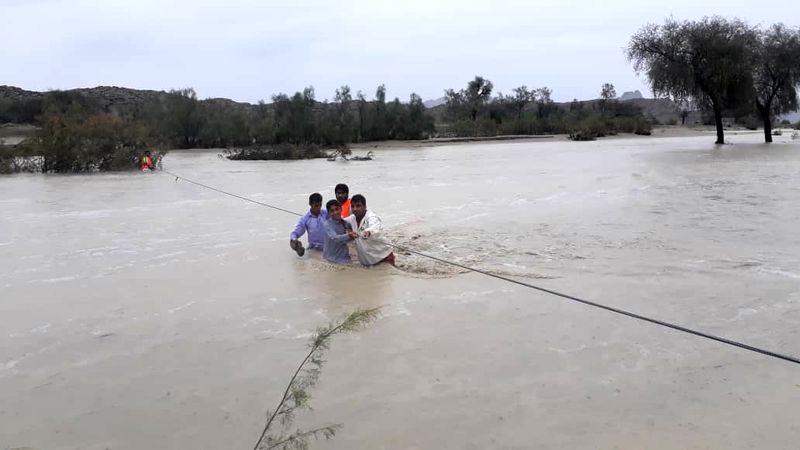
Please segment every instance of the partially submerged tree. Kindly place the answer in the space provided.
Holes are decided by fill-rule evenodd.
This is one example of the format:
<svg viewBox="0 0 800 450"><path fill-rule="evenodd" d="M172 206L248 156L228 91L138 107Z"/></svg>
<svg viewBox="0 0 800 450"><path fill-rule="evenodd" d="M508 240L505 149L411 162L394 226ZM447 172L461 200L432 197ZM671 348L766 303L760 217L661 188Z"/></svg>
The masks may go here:
<svg viewBox="0 0 800 450"><path fill-rule="evenodd" d="M722 116L724 110L738 107L747 103L752 92L751 68L755 59L754 50L759 39L755 30L742 21L712 17L697 21L678 22L669 18L663 25L648 24L632 37L626 53L637 72L645 72L655 95L667 95L677 101L692 99L703 108L712 112L717 132L716 144L724 143Z"/></svg>
<svg viewBox="0 0 800 450"><path fill-rule="evenodd" d="M798 108L797 87L800 82L800 29L794 30L788 28L782 24L775 24L769 29L761 33L758 49L758 57L753 72L755 106L758 114L764 125L765 142L772 142L772 120L775 116L788 112L794 111Z"/></svg>

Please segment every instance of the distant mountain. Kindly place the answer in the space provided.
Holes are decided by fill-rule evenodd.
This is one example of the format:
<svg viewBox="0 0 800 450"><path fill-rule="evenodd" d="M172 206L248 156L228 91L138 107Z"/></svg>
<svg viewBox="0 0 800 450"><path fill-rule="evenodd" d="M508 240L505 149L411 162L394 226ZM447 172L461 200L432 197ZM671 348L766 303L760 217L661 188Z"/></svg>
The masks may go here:
<svg viewBox="0 0 800 450"><path fill-rule="evenodd" d="M446 103L446 99L445 97L441 97L441 98L431 100L427 100L423 102L424 106L427 108L433 108L437 107Z"/></svg>
<svg viewBox="0 0 800 450"><path fill-rule="evenodd" d="M629 91L625 92L620 96L618 100L621 101L627 101L637 99L643 99L644 97L639 90L634 90L636 91Z"/></svg>
<svg viewBox="0 0 800 450"><path fill-rule="evenodd" d="M121 107L140 104L146 101L162 99L168 95L167 91L144 90L113 86L99 86L91 88L79 88L61 91L49 91L45 92L29 91L13 86L0 86L0 100L5 99L16 101L22 101L42 98L60 92L79 94L95 101L103 108L111 110ZM237 102L227 99L216 99L201 100L209 102L226 104L246 108L253 107L251 103Z"/></svg>

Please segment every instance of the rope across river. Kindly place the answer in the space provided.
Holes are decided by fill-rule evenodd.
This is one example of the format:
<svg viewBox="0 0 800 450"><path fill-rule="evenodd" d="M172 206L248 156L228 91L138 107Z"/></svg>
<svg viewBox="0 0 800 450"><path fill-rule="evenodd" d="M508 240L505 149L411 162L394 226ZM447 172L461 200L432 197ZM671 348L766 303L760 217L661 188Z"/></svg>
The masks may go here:
<svg viewBox="0 0 800 450"><path fill-rule="evenodd" d="M756 353L800 365L800 358L776 352L734 340L714 335L680 325L591 301L503 276L417 251L385 241L381 241L392 248L455 267L549 294L589 306L657 325ZM175 177L175 181L181 180L206 189L289 214L302 217L302 214L229 192L187 178L162 169L162 173Z"/></svg>

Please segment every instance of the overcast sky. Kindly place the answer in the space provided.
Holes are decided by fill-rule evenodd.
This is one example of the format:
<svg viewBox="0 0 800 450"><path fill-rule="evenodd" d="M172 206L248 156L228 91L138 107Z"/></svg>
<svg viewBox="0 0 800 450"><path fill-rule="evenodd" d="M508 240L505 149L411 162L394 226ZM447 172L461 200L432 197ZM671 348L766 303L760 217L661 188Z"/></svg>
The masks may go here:
<svg viewBox="0 0 800 450"><path fill-rule="evenodd" d="M292 93L313 84L318 99L331 98L336 87L346 84L373 97L376 86L385 83L389 97L407 98L412 91L427 99L441 98L444 88L461 88L476 74L492 79L496 92L508 93L519 85L551 87L556 101L596 98L603 82L613 82L618 92L638 89L649 96L645 79L636 76L622 52L632 34L647 22L663 22L665 18L694 19L707 15L744 18L752 24L768 25L781 21L795 27L800 19L800 8L796 0L772 0L767 7L756 1L676 0L660 2L637 1L406 0L398 1L360 0L338 1L197 0L187 1L155 0L0 0L0 83L32 90L62 89L108 85L161 90L193 86L200 98L219 97L254 102L280 92Z"/></svg>

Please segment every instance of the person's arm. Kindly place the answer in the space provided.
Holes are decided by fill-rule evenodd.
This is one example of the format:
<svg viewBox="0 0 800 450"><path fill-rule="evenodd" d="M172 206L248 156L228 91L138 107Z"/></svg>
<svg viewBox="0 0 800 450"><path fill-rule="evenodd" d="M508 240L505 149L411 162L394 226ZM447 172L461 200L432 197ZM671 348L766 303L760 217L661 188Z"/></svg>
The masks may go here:
<svg viewBox="0 0 800 450"><path fill-rule="evenodd" d="M305 233L306 229L305 216L302 216L299 220L296 226L290 235L290 240L295 241L299 239Z"/></svg>
<svg viewBox="0 0 800 450"><path fill-rule="evenodd" d="M335 242L340 243L349 241L351 238L349 234L347 233L342 234L338 234L333 228L330 223L326 221L324 225L325 232L329 238Z"/></svg>
<svg viewBox="0 0 800 450"><path fill-rule="evenodd" d="M368 221L362 234L363 238L379 238L382 230L382 221L377 215L373 215L368 218L363 219Z"/></svg>

